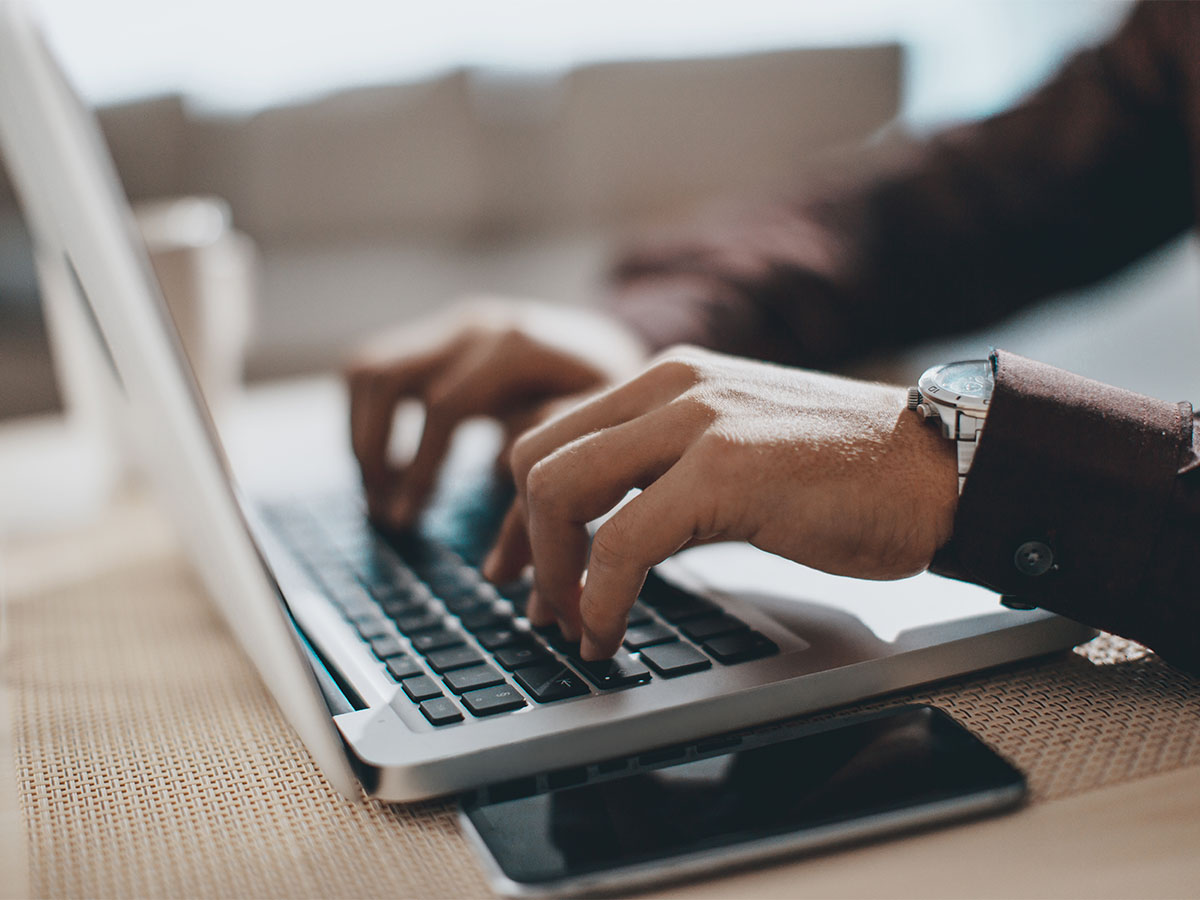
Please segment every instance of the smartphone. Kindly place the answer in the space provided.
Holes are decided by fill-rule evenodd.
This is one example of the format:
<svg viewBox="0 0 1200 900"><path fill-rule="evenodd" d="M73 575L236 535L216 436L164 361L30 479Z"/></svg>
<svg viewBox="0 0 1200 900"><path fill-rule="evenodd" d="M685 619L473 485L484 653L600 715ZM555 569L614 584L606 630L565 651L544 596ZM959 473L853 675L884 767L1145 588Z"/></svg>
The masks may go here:
<svg viewBox="0 0 1200 900"><path fill-rule="evenodd" d="M1011 808L1021 803L1027 789L1022 774L948 715L930 706L904 706L875 713L755 732L676 750L682 761L642 767L626 764L624 774L566 788L512 796L510 791L484 789L462 800L460 815L468 836L481 852L494 890L512 897L567 896L628 889L809 850ZM591 776L614 769L611 763L588 768ZM660 759L669 752L645 754L641 759ZM706 744L726 747L705 753Z"/></svg>

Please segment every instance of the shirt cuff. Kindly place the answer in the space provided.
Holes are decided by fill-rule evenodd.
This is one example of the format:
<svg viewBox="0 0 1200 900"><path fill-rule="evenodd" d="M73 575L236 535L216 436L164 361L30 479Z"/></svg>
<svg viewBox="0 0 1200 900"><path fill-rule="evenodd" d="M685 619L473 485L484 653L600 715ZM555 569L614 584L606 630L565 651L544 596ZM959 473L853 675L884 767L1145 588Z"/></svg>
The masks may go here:
<svg viewBox="0 0 1200 900"><path fill-rule="evenodd" d="M1165 402L1097 382L1002 351L994 351L995 388L971 468L957 509L953 539L938 553L931 568L938 573L979 583L1016 599L1154 645L1154 616L1139 596L1182 459L1191 445L1192 414L1190 405Z"/></svg>

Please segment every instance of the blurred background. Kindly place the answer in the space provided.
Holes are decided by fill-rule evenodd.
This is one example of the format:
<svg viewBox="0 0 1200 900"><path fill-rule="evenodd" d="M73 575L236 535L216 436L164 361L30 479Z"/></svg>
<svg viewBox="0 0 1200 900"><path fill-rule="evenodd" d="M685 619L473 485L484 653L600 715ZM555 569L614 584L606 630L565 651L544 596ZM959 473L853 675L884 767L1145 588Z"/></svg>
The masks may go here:
<svg viewBox="0 0 1200 900"><path fill-rule="evenodd" d="M180 4L143 0L42 0L33 3L72 82L98 112L128 194L139 205L163 281L191 279L192 303L238 306L210 317L209 331L230 333L227 369L251 382L334 368L360 337L466 293L491 292L585 304L598 295L600 275L615 246L629 234L732 196L779 196L797 184L809 163L889 129L923 130L996 111L1034 87L1075 48L1102 39L1128 13L1128 3L1067 0L920 0L829 3L757 0L681 4L649 0L401 3L367 0L322 5L246 0ZM902 381L933 362L999 345L1166 399L1200 399L1200 370L1190 360L1200 329L1200 262L1190 237L1107 283L1029 313L1016 322L864 367ZM27 239L6 183L0 186L0 420L52 414L61 406ZM192 251L206 246L208 226L235 239L200 290ZM207 197L177 234L171 200ZM184 248L182 268L160 258Z"/></svg>

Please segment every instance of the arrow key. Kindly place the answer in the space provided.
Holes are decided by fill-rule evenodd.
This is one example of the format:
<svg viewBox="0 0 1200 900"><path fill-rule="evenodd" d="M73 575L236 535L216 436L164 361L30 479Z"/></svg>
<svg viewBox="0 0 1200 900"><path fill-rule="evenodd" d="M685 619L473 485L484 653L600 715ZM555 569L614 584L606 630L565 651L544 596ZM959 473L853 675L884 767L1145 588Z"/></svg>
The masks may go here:
<svg viewBox="0 0 1200 900"><path fill-rule="evenodd" d="M589 693L587 686L571 669L556 663L549 663L524 667L516 671L513 675L514 680L539 703L547 703L582 695Z"/></svg>

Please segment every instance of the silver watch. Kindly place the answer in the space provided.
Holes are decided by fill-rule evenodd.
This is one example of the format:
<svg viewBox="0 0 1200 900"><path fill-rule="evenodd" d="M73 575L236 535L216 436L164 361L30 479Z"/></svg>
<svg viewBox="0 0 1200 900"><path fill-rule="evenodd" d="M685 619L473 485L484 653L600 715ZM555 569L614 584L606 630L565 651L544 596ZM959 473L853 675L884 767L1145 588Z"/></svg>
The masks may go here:
<svg viewBox="0 0 1200 900"><path fill-rule="evenodd" d="M957 441L958 485L960 495L975 454L976 443L983 428L994 386L994 375L991 360L969 360L949 363L932 367L921 376L916 387L908 390L908 408L916 411L927 421L932 420L939 423L946 438Z"/></svg>

